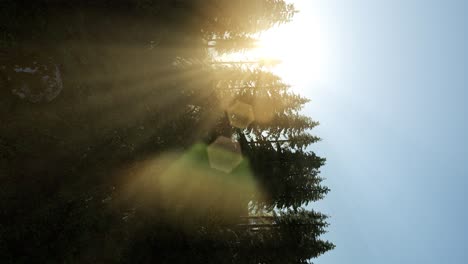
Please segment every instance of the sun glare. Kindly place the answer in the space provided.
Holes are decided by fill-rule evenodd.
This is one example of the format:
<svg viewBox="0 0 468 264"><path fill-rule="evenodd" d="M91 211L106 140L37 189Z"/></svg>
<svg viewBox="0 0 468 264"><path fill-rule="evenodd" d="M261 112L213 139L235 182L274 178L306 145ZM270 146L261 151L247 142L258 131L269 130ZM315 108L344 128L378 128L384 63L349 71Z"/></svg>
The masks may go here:
<svg viewBox="0 0 468 264"><path fill-rule="evenodd" d="M305 17L305 14L298 13L297 18L288 24L279 26L262 33L259 38L258 48L254 51L254 55L260 58L269 59L278 59L283 62L272 70L282 76L284 79L293 84L302 84L314 82L325 82L327 78L327 64L329 60L328 47L324 33L319 20L309 17Z"/></svg>
<svg viewBox="0 0 468 264"><path fill-rule="evenodd" d="M330 56L328 38L324 24L320 21L320 17L315 14L310 6L301 6L297 8L302 11L297 13L291 22L271 28L267 31L260 33L257 37L259 41L256 48L247 52L232 54L226 60L278 60L282 62L274 67L270 67L271 71L278 74L286 81L298 89L302 89L303 86L314 83L326 83L329 78L329 68Z"/></svg>

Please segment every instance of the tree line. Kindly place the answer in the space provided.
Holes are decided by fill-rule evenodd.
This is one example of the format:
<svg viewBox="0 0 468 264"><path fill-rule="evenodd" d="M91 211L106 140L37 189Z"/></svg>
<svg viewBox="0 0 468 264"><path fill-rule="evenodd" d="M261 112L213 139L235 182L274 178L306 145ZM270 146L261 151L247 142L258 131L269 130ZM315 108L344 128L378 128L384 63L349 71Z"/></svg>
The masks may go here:
<svg viewBox="0 0 468 264"><path fill-rule="evenodd" d="M5 0L0 3L0 116L2 123L0 139L0 257L7 263L25 263L36 262L61 263L306 263L335 247L332 243L321 238L328 225L326 215L303 207L309 203L322 199L329 191L319 173L326 161L310 149L320 138L311 133L319 123L299 112L309 100L291 91L291 87L278 76L265 69L264 62L219 61L218 55L248 50L255 47L257 33L291 20L296 12L294 6L281 0L198 0L192 1L176 0L62 1L58 0L16 1ZM53 90L54 96L47 97L48 87L41 82L49 73L45 68L60 72L63 89ZM32 100L24 91L45 96L48 100ZM39 65L43 71L31 72L35 65Z"/></svg>

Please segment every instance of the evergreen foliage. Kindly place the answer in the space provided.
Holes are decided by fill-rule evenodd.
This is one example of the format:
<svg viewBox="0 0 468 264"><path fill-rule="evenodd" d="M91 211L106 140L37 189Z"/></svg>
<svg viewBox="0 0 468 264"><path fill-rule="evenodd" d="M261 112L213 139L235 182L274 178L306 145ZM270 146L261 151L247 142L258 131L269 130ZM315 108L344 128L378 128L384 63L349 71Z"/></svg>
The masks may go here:
<svg viewBox="0 0 468 264"><path fill-rule="evenodd" d="M294 93L280 77L264 69L261 62L220 62L213 58L213 49L219 54L247 50L255 45L255 34L291 20L296 10L283 0L148 0L88 1L42 0L33 1L3 0L0 4L0 213L0 259L5 263L304 263L334 248L333 244L320 238L328 225L325 215L302 208L309 203L322 199L329 190L322 182L319 169L326 161L311 150L311 145L321 139L310 133L318 123L300 112L308 99ZM11 68L25 58L60 65L64 88L59 95L49 100L28 101L13 92L23 75L10 75ZM239 144L241 159L228 174L216 170L206 151L221 136ZM39 77L23 80L31 87L37 87ZM231 116L236 116L245 123L242 127L233 124ZM237 112L236 105L248 106L249 111ZM243 116L252 113L252 120Z"/></svg>

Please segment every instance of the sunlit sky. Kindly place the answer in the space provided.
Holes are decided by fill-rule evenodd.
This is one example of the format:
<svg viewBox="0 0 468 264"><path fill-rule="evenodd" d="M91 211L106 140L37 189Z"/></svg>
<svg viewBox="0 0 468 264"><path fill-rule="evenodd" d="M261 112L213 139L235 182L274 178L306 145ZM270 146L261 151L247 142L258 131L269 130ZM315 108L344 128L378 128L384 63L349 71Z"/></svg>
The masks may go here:
<svg viewBox="0 0 468 264"><path fill-rule="evenodd" d="M301 10L305 10L308 12L300 12L295 15L293 22L277 26L267 31L260 34L259 48L254 53L260 57L281 59L282 63L275 67L273 70L282 76L296 88L315 82L325 83L330 76L330 67L331 62L334 58L331 52L332 48L329 39L327 25L321 22L320 14L315 10L310 9L306 1L296 1L296 9Z"/></svg>
<svg viewBox="0 0 468 264"><path fill-rule="evenodd" d="M277 52L284 61L282 68L275 69L299 91L313 100L304 111L322 124L314 132L324 140L314 146L314 150L327 158L327 164L321 172L332 191L322 202L311 206L331 215L329 232L325 237L335 243L337 248L314 261L321 264L354 263L364 264L407 263L441 263L460 264L468 263L468 160L467 125L468 107L464 106L468 95L467 65L468 1L456 0L437 1L433 0L296 0L296 5L300 12L292 23L276 31L291 43L284 42L288 48L277 48Z"/></svg>

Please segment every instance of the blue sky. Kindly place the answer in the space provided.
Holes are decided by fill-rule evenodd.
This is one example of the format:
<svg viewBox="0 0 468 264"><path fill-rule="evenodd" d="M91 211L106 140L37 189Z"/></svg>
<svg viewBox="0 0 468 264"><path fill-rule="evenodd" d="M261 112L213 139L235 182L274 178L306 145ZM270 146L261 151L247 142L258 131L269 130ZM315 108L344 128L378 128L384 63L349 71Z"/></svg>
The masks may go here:
<svg viewBox="0 0 468 264"><path fill-rule="evenodd" d="M327 42L333 55L328 78L325 82L310 81L301 92L313 100L304 111L322 124L314 132L324 139L313 148L328 159L321 175L327 178L326 183L332 190L325 200L313 205L331 216L329 232L325 237L336 244L337 248L316 260L318 264L357 263L362 264L409 263L436 263L461 264L468 263L468 142L468 108L465 104L468 97L468 42L468 1L370 0L297 0L302 17L319 14L321 23L327 30Z"/></svg>

